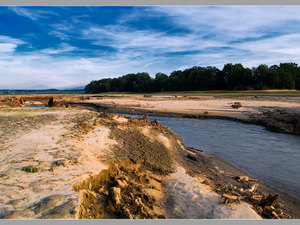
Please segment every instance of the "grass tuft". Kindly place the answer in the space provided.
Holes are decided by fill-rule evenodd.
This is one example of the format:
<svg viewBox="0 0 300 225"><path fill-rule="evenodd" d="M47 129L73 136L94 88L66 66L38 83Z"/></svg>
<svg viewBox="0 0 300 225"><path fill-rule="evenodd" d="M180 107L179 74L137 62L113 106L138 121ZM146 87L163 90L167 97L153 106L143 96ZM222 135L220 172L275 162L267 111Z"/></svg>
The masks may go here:
<svg viewBox="0 0 300 225"><path fill-rule="evenodd" d="M27 165L29 166L23 167L23 171L25 171L31 173L39 172L39 170L36 166L32 165Z"/></svg>

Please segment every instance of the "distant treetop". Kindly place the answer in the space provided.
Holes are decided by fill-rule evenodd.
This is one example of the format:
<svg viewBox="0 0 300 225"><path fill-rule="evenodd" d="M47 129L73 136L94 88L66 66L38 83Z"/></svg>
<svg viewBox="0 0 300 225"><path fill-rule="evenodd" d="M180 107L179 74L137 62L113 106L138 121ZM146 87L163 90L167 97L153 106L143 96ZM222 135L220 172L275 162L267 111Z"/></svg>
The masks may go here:
<svg viewBox="0 0 300 225"><path fill-rule="evenodd" d="M246 68L241 64L225 64L222 71L215 67L194 67L186 69L183 71L179 70L171 72L169 76L163 73L156 73L155 78L151 78L149 74L145 72L134 74L129 74L116 78L101 79L101 80L90 82L85 88L85 93L119 92L133 92L137 93L142 92L153 92L176 91L193 91L216 90L249 90L254 89L258 90L269 89L296 89L300 90L300 67L295 63L280 63L280 65L274 65L270 67L262 64L257 67L250 68Z"/></svg>

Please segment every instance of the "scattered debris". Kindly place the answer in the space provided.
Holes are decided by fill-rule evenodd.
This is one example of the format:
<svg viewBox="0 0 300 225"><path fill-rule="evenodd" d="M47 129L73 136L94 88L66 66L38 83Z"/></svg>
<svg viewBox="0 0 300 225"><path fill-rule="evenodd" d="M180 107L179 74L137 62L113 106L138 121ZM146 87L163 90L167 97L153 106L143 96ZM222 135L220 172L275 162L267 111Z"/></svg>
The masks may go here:
<svg viewBox="0 0 300 225"><path fill-rule="evenodd" d="M254 183L256 184L252 185L250 189L247 190L251 193L254 193L257 189L258 188L258 184Z"/></svg>
<svg viewBox="0 0 300 225"><path fill-rule="evenodd" d="M283 212L282 208L283 208L281 204L277 202L278 198L278 194L273 196L270 193L267 197L265 196L259 195L256 193L258 186L257 182L248 188L243 188L231 185L229 187L226 185L221 188L221 200L223 199L224 204L228 205L241 203L241 200L248 201L246 202L252 203L253 207L256 211L258 213L265 218L276 219L282 219L293 218L288 214ZM241 181L244 186L250 186L247 182L252 181L257 181L254 179L252 179L247 176L238 176L240 177L235 177L239 180L237 181Z"/></svg>

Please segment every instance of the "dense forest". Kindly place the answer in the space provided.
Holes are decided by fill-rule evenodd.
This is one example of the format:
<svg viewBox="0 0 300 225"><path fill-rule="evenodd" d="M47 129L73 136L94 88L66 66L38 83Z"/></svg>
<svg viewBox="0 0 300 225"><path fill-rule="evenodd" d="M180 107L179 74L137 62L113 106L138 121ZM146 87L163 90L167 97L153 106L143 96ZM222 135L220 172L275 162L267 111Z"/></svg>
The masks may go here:
<svg viewBox="0 0 300 225"><path fill-rule="evenodd" d="M194 67L183 70L185 71L178 70L172 72L169 76L163 73L156 73L155 78L151 78L149 74L145 72L134 74L129 74L116 78L101 79L101 80L90 82L85 88L85 93L118 92L152 92L175 91L193 91L216 90L249 90L253 89L257 90L270 89L296 89L300 90L300 67L295 63L280 63L280 65L273 65L269 67L266 65L259 65L258 67L246 68L241 64L226 64L221 71L215 67Z"/></svg>

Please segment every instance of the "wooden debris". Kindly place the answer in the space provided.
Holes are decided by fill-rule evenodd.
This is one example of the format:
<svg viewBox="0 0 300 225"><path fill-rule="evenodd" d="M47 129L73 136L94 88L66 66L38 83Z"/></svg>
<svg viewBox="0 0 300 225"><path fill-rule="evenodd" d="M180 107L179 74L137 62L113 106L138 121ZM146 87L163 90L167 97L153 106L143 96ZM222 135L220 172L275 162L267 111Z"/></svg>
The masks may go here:
<svg viewBox="0 0 300 225"><path fill-rule="evenodd" d="M239 179L239 181L249 181L250 180L248 176L240 176Z"/></svg>
<svg viewBox="0 0 300 225"><path fill-rule="evenodd" d="M278 195L274 195L269 194L268 196L263 196L256 193L258 186L257 182L250 187L248 184L248 188L242 188L238 186L230 185L231 186L225 185L219 187L218 191L221 195L221 199L223 199L223 203L227 205L235 204L239 204L243 200L251 204L258 214L260 214L263 218L276 219L291 219L292 217L288 214L283 212L284 207L281 203L277 202L278 198ZM246 176L232 177L233 178L244 183L254 180Z"/></svg>
<svg viewBox="0 0 300 225"><path fill-rule="evenodd" d="M250 198L250 199L252 202L255 201L257 202L262 200L263 196L261 195L252 195Z"/></svg>
<svg viewBox="0 0 300 225"><path fill-rule="evenodd" d="M264 197L254 205L257 207L255 207L258 212L263 216L266 218L279 219L291 219L292 217L288 214L284 213L279 207L281 207L281 204L277 204L278 196L279 195L274 195L273 197L270 193L267 197Z"/></svg>
<svg viewBox="0 0 300 225"><path fill-rule="evenodd" d="M269 194L267 197L262 199L257 205L258 206L262 206L260 207L265 208L267 206L271 206L276 203L277 199L278 199L278 195L271 196L273 195Z"/></svg>
<svg viewBox="0 0 300 225"><path fill-rule="evenodd" d="M251 193L252 193L256 191L258 187L258 184L254 183L256 184L252 185L250 189L247 190Z"/></svg>
<svg viewBox="0 0 300 225"><path fill-rule="evenodd" d="M237 200L239 198L237 196L229 195L230 194L223 193L222 196L223 197L233 200Z"/></svg>

